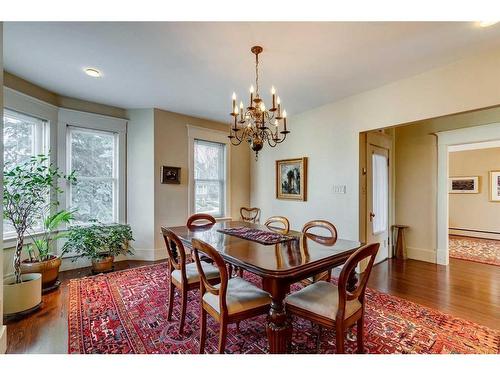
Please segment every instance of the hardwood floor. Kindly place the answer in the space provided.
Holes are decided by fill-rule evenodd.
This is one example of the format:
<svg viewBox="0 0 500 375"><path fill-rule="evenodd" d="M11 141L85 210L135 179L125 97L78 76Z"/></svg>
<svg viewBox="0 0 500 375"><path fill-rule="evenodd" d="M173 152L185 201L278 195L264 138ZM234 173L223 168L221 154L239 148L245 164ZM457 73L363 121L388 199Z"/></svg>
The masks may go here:
<svg viewBox="0 0 500 375"><path fill-rule="evenodd" d="M369 287L419 303L425 306L493 328L500 329L500 267L455 259L451 259L448 267L412 260L403 261L389 260L374 266L369 283ZM21 321L8 323L8 353L67 353L67 322L68 284L70 279L89 275L89 269L80 269L62 272L60 277L62 284L60 289L44 296L42 309ZM115 264L117 270L154 263L139 261L126 261Z"/></svg>

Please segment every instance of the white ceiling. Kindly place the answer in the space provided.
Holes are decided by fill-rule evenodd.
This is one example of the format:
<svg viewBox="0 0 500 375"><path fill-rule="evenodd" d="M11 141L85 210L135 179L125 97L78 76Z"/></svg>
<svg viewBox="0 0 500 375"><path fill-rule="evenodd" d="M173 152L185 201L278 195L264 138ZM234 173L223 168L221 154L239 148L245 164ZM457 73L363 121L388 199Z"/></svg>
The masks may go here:
<svg viewBox="0 0 500 375"><path fill-rule="evenodd" d="M267 95L272 84L276 87L289 114L295 114L405 77L410 76L485 50L500 47L500 24L487 28L478 28L473 22L401 22L257 23L196 23L180 22L136 23L132 22L110 23L4 22L4 64L6 70L43 87L63 95L125 108L155 107L209 119L229 121L230 98L233 91L247 99L248 88L254 81L254 60L249 50L252 45L260 43L265 49L261 57L261 92ZM83 73L83 67L95 67L103 72L102 79L93 79Z"/></svg>

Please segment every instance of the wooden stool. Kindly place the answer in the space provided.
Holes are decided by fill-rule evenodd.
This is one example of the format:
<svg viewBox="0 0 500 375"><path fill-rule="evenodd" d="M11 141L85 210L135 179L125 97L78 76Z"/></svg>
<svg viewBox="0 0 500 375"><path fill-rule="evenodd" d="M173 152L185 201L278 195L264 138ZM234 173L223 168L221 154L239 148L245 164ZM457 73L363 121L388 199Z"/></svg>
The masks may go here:
<svg viewBox="0 0 500 375"><path fill-rule="evenodd" d="M396 239L394 255L395 255L396 259L403 259L403 260L407 259L407 251L406 247L404 234L404 230L410 226L404 225L394 225L392 226L393 232L396 228L397 230L397 239Z"/></svg>

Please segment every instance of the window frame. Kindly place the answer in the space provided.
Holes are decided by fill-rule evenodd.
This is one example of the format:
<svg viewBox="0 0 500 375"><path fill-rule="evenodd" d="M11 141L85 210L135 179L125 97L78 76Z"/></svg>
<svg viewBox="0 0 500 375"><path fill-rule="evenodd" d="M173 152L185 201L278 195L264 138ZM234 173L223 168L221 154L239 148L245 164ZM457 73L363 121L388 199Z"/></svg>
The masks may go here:
<svg viewBox="0 0 500 375"><path fill-rule="evenodd" d="M188 214L191 215L195 213L195 198L194 159L194 146L195 140L218 143L226 145L224 158L225 162L225 175L224 202L223 213L215 219L222 220L230 219L231 207L231 177L230 173L231 155L231 145L227 136L227 132L205 128L187 124L188 136L188 169L189 173L188 186Z"/></svg>
<svg viewBox="0 0 500 375"><path fill-rule="evenodd" d="M119 165L119 138L118 133L111 131L98 130L85 127L81 127L70 125L67 126L66 147L67 152L66 159L66 163L67 167L66 174L70 174L72 167L72 147L71 136L73 132L82 132L92 134L102 134L111 135L113 138L113 162L112 177L77 177L77 179L99 181L106 181L110 180L112 184L113 203L112 212L113 221L110 223L119 222L119 201L119 171L118 173ZM70 208L72 207L72 186L68 185L66 206ZM78 225L90 224L84 222L82 223L78 223Z"/></svg>
<svg viewBox="0 0 500 375"><path fill-rule="evenodd" d="M195 138L193 148L193 201L194 205L193 209L194 213L199 213L196 210L196 189L197 183L202 182L217 182L222 192L221 195L221 205L219 213L216 215L212 215L216 218L221 218L226 216L226 210L225 208L227 204L226 199L227 180L226 171L227 145L224 143L212 141L208 141L204 139ZM194 173L194 150L196 146L197 142L208 144L219 145L223 146L222 151L222 155L223 157L218 166L219 169L222 173L222 178L214 179L200 179L195 178ZM199 212L202 213L208 213L206 212Z"/></svg>
<svg viewBox="0 0 500 375"><path fill-rule="evenodd" d="M75 128L97 132L101 131L107 134L111 133L115 133L115 145L114 176L116 173L117 187L114 193L116 196L113 215L118 223L126 223L126 138L127 120L113 117L95 114L62 108L59 109L58 133L58 162L59 168L67 173L70 165L71 152L69 142L70 129ZM70 187L68 181L62 181L60 186L64 192L60 196L60 202L63 203L66 209L70 209Z"/></svg>
<svg viewBox="0 0 500 375"><path fill-rule="evenodd" d="M3 110L12 111L21 115L36 118L45 122L42 137L44 154L50 151L50 162L55 164L57 161L57 152L56 147L57 137L57 133L56 129L58 121L58 107L35 98L10 88L4 86L3 91L4 97ZM4 248L9 248L15 246L16 240L16 236L14 232L10 232L4 237L2 229L2 236L4 244ZM26 244L31 242L31 238L26 237ZM35 231L34 236L38 235Z"/></svg>

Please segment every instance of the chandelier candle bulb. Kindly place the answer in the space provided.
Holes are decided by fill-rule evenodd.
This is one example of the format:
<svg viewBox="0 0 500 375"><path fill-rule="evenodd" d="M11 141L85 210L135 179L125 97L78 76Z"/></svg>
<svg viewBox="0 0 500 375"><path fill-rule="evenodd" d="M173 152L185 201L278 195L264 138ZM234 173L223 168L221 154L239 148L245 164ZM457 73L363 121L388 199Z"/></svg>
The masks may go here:
<svg viewBox="0 0 500 375"><path fill-rule="evenodd" d="M284 110L283 113L283 117L284 131L287 131L287 120L286 115L287 117L286 110Z"/></svg>
<svg viewBox="0 0 500 375"><path fill-rule="evenodd" d="M277 110L276 109L276 94L275 96L276 92L274 87L273 85L271 89L272 99L272 107L271 111Z"/></svg>
<svg viewBox="0 0 500 375"><path fill-rule="evenodd" d="M232 97L232 108L235 108L236 104L236 96L235 92L233 92Z"/></svg>
<svg viewBox="0 0 500 375"><path fill-rule="evenodd" d="M240 121L244 121L244 108L243 103L244 102L240 101Z"/></svg>
<svg viewBox="0 0 500 375"><path fill-rule="evenodd" d="M250 108L253 108L253 101L254 87L255 86L251 85L250 90Z"/></svg>

